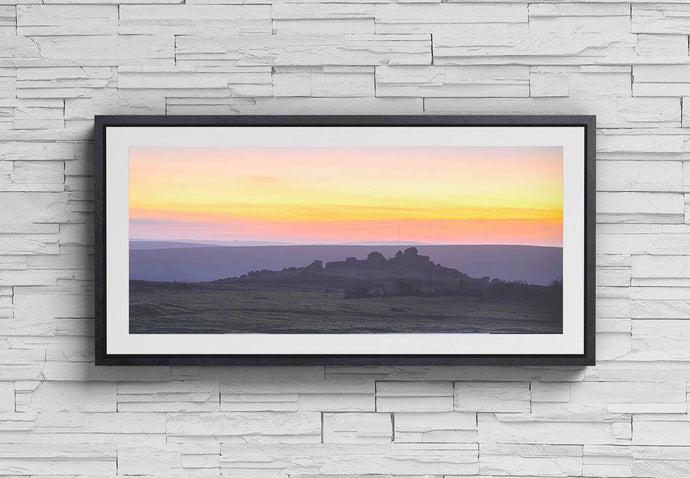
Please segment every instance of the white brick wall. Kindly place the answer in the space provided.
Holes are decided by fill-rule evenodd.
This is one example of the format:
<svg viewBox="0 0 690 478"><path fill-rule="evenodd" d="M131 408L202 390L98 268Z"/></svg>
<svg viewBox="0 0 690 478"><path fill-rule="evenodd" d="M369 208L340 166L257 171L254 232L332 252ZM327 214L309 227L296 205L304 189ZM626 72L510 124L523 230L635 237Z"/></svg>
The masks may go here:
<svg viewBox="0 0 690 478"><path fill-rule="evenodd" d="M687 1L617 0L475 2L458 0L229 0L177 0L0 0L0 476L95 477L126 475L169 477L246 477L296 478L377 476L588 477L686 477L690 475L690 111L690 5ZM93 269L91 128L93 114L481 114L598 114L598 365L587 369L420 367L321 368L95 368L92 364Z"/></svg>

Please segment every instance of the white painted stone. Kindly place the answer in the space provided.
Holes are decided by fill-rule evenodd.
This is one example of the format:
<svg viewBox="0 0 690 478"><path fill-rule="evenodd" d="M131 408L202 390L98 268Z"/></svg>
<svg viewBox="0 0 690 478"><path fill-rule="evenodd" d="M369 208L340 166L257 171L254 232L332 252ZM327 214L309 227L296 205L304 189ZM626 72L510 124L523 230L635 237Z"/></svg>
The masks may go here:
<svg viewBox="0 0 690 478"><path fill-rule="evenodd" d="M281 19L273 20L272 28L274 33L279 35L292 34L327 35L334 35L371 34L375 33L375 24L373 18L331 19L321 19L317 21L302 19Z"/></svg>
<svg viewBox="0 0 690 478"><path fill-rule="evenodd" d="M634 255L632 259L631 272L632 270L632 286L643 285L670 286L686 286L690 285L690 257L686 256L660 255Z"/></svg>
<svg viewBox="0 0 690 478"><path fill-rule="evenodd" d="M113 35L118 33L118 9L116 5L17 5L17 34L27 36L66 35Z"/></svg>
<svg viewBox="0 0 690 478"><path fill-rule="evenodd" d="M476 413L449 412L417 413L394 413L394 436L395 442L418 442L428 443L439 442L475 443L477 439Z"/></svg>
<svg viewBox="0 0 690 478"><path fill-rule="evenodd" d="M683 81L690 71L687 65L658 65L654 67L647 65L639 65L634 67L633 71L634 75L633 94L637 96L682 96L690 94L690 90Z"/></svg>
<svg viewBox="0 0 690 478"><path fill-rule="evenodd" d="M610 32L628 33L630 26L629 12L624 15L578 15L555 17L530 16L529 19L530 32L539 33L558 33L569 32L573 34L582 33L598 33L606 29Z"/></svg>
<svg viewBox="0 0 690 478"><path fill-rule="evenodd" d="M55 187L55 192L62 192L62 186L64 182L64 164L56 161L15 161L13 164L13 170L7 177L8 184L3 187L5 189L10 186L18 188L26 187L29 192L35 188L44 187L52 185L60 185Z"/></svg>
<svg viewBox="0 0 690 478"><path fill-rule="evenodd" d="M303 67L299 68L276 68L270 78L273 84L272 95L277 96L342 97L373 97L375 88L373 68L367 67L356 68L351 71L328 71L324 68L316 68Z"/></svg>
<svg viewBox="0 0 690 478"><path fill-rule="evenodd" d="M171 114L318 114L327 111L338 114L421 114L423 110L423 101L419 98L299 98L253 98L249 99L235 98L227 100L221 100L214 98L190 99L182 98L180 99L167 99L167 111Z"/></svg>
<svg viewBox="0 0 690 478"><path fill-rule="evenodd" d="M597 161L597 191L643 191L654 192L683 191L682 161Z"/></svg>
<svg viewBox="0 0 690 478"><path fill-rule="evenodd" d="M656 152L667 153L680 153L684 151L684 144L685 138L678 135L663 135L657 134L653 135L643 134L622 134L613 132L598 137L597 150L603 153L625 153L628 157L633 156L638 153L644 153L643 159L649 159ZM664 155L668 158L668 154Z"/></svg>
<svg viewBox="0 0 690 478"><path fill-rule="evenodd" d="M124 35L120 36L111 35L107 36L48 36L34 37L33 40L38 47L43 58L49 60L59 61L66 66L79 65L89 66L93 65L106 66L116 66L123 63L145 65L152 60L174 59L174 38L169 35Z"/></svg>
<svg viewBox="0 0 690 478"><path fill-rule="evenodd" d="M116 384L105 382L28 382L24 384L18 382L16 386L16 410L22 412L116 412Z"/></svg>
<svg viewBox="0 0 690 478"><path fill-rule="evenodd" d="M36 418L36 414L29 414L9 412L9 413L0 413L0 432L9 433L11 438L11 433L24 432L33 432L34 428L34 423ZM16 443L19 440L9 440Z"/></svg>
<svg viewBox="0 0 690 478"><path fill-rule="evenodd" d="M498 476L508 475L515 476L545 475L550 476L579 476L582 472L582 447L574 445L540 445L518 444L497 444L489 443L480 445L480 472L484 474Z"/></svg>
<svg viewBox="0 0 690 478"><path fill-rule="evenodd" d="M67 118L74 119L82 119L91 118L96 115L113 114L118 114L122 115L131 114L161 114L165 112L165 98L161 96L145 97L133 97L127 94L116 91L106 91L100 92L87 99L78 98L65 100L65 114Z"/></svg>
<svg viewBox="0 0 690 478"><path fill-rule="evenodd" d="M656 318L661 319L678 319L687 318L688 307L690 307L690 300L665 300L635 300L631 302L631 318L648 319L652 319Z"/></svg>
<svg viewBox="0 0 690 478"><path fill-rule="evenodd" d="M181 471L182 463L180 450L178 445L167 445L156 447L147 446L141 447L129 447L127 446L118 448L118 474L129 475L164 475L168 476L176 471Z"/></svg>
<svg viewBox="0 0 690 478"><path fill-rule="evenodd" d="M356 35L351 38L340 36L269 35L223 36L216 37L189 35L177 37L175 48L175 58L179 64L205 65L214 64L229 64L237 66L262 66L266 65L285 66L331 64L354 65L422 65L431 63L431 48L429 35Z"/></svg>
<svg viewBox="0 0 690 478"><path fill-rule="evenodd" d="M637 34L638 44L635 51L644 56L651 56L655 55L669 57L680 57L684 55L688 48L686 39L686 35L676 34L678 35L662 34Z"/></svg>
<svg viewBox="0 0 690 478"><path fill-rule="evenodd" d="M55 329L55 318L60 317L93 317L93 301L88 299L84 293L68 293L52 287L37 291L33 291L22 288L16 288L13 295L14 315L18 322L11 331L11 335L31 335L31 330L38 335L42 335L39 331L52 333ZM35 273L29 274L23 271L3 273L3 276L8 276L7 281L15 284L22 283L27 286L34 285L57 286L59 279L69 279L74 277L75 271L30 271ZM43 272L43 279L37 272Z"/></svg>
<svg viewBox="0 0 690 478"><path fill-rule="evenodd" d="M10 36L16 34L16 8L11 5L0 5L0 36Z"/></svg>
<svg viewBox="0 0 690 478"><path fill-rule="evenodd" d="M532 382L530 388L532 402L559 402L566 403L569 401L570 393L570 386L568 383L556 382L551 383L549 382Z"/></svg>
<svg viewBox="0 0 690 478"><path fill-rule="evenodd" d="M0 65L4 67L7 66L14 66L14 61L25 61L34 60L39 58L38 49L35 43L28 38L14 35L3 35L2 39L4 48L0 51Z"/></svg>
<svg viewBox="0 0 690 478"><path fill-rule="evenodd" d="M690 456L688 447L665 446L661 447L657 446L632 446L633 465L632 468L633 476L662 476L672 478L678 478L685 477L690 470Z"/></svg>
<svg viewBox="0 0 690 478"><path fill-rule="evenodd" d="M377 28L380 24L386 30L379 30L380 33L421 33L420 28L427 31L435 25L441 24L504 23L527 23L527 10L526 5L502 3L479 4L469 3L439 3L437 4L409 4L405 5L397 4L376 4L375 9Z"/></svg>
<svg viewBox="0 0 690 478"><path fill-rule="evenodd" d="M611 423L595 422L548 422L526 421L504 421L495 417L494 415L481 413L478 417L479 443L505 443L546 444L554 443L563 444L614 444L614 431Z"/></svg>
<svg viewBox="0 0 690 478"><path fill-rule="evenodd" d="M75 152L73 143L55 142L50 143L44 142L28 142L3 142L0 151L0 160L12 161L21 160L25 161L30 160L67 160L74 159Z"/></svg>
<svg viewBox="0 0 690 478"><path fill-rule="evenodd" d="M633 432L633 445L660 445L662 446L675 445L690 446L690 421L685 420L683 421L634 421Z"/></svg>
<svg viewBox="0 0 690 478"><path fill-rule="evenodd" d="M487 383L482 382L456 382L454 389L454 409L460 411L495 412L524 412L530 410L530 384L526 382Z"/></svg>
<svg viewBox="0 0 690 478"><path fill-rule="evenodd" d="M251 437L251 442L258 442L317 443L321 441L321 417L319 412L212 412L195 414L181 413L167 414L167 433L171 436L206 436L235 438L239 440Z"/></svg>
<svg viewBox="0 0 690 478"><path fill-rule="evenodd" d="M632 326L633 337L631 358L638 360L651 361L675 360L690 361L690 325L687 320L634 320Z"/></svg>
<svg viewBox="0 0 690 478"><path fill-rule="evenodd" d="M129 435L144 434L166 434L166 426L165 413L128 413L122 412L114 413L57 412L46 412L37 414L35 421L35 429L38 433L83 434L125 434Z"/></svg>
<svg viewBox="0 0 690 478"><path fill-rule="evenodd" d="M629 287L631 274L630 268L597 268L596 273L596 277L597 285L603 287Z"/></svg>
<svg viewBox="0 0 690 478"><path fill-rule="evenodd" d="M598 298L596 306L596 312L597 316L606 319L618 319L630 317L630 300L627 298L621 298L601 297L603 298ZM602 332L619 332L619 330L610 330L598 329ZM628 285L630 281L628 274ZM627 285L622 286L627 288Z"/></svg>
<svg viewBox="0 0 690 478"><path fill-rule="evenodd" d="M292 366L258 367L245 366L247 367L192 367L193 371L187 378L195 378L207 380L219 380L232 386L252 388L256 386L271 388L269 387L298 386L303 382L311 383L316 382L322 382L328 378L349 378L347 377L327 377L322 366ZM173 367L174 372L180 367ZM340 383L336 379L334 383Z"/></svg>
<svg viewBox="0 0 690 478"><path fill-rule="evenodd" d="M628 446L611 446L585 445L583 449L584 453L583 460L583 476L600 477L633 477L633 456L632 452Z"/></svg>
<svg viewBox="0 0 690 478"><path fill-rule="evenodd" d="M173 4L182 3L182 0L45 0L44 3L49 4L58 4L62 5L67 4L114 4L118 5L123 4Z"/></svg>
<svg viewBox="0 0 690 478"><path fill-rule="evenodd" d="M10 382L14 380L35 380L41 378L41 373L45 358L45 353L39 350L5 349L0 349L0 364L3 364L0 368L0 380L6 381ZM13 405L12 411L15 409Z"/></svg>
<svg viewBox="0 0 690 478"><path fill-rule="evenodd" d="M436 97L472 97L476 96L489 97L529 97L529 69L521 66L490 66L480 67L434 66L410 67L406 66L394 67L382 66L376 68L376 96L413 96Z"/></svg>
<svg viewBox="0 0 690 478"><path fill-rule="evenodd" d="M221 469L224 474L242 475L251 474L279 476L310 475L341 475L366 474L401 475L476 474L478 471L477 444L358 444L345 446L341 444L253 445L222 443L221 448Z"/></svg>
<svg viewBox="0 0 690 478"><path fill-rule="evenodd" d="M323 20L342 19L365 19L369 18L373 19L375 15L375 10L372 4L345 3L341 4L335 3L298 3L294 4L288 3L276 3L272 5L272 13L271 15L274 20L308 20L314 22Z"/></svg>
<svg viewBox="0 0 690 478"><path fill-rule="evenodd" d="M371 34L375 32L374 15L374 8L372 4L356 3L274 3L272 12L273 22L273 34L319 34L324 35L347 34Z"/></svg>
<svg viewBox="0 0 690 478"><path fill-rule="evenodd" d="M14 255L59 254L59 239L57 233L41 234L27 234L28 225L23 227L14 227L12 231L3 231L7 234L0 238L0 244L4 253L10 255ZM33 192L33 188L11 188L13 190L18 190L27 189ZM7 189L14 185L8 185L4 187Z"/></svg>
<svg viewBox="0 0 690 478"><path fill-rule="evenodd" d="M598 360L611 360L620 359L626 356L631 351L631 336L629 332L621 332L619 333L602 333L597 335L596 350Z"/></svg>
<svg viewBox="0 0 690 478"><path fill-rule="evenodd" d="M587 380L592 381L602 381L613 382L620 381L629 382L630 380L651 381L658 379L659 374L658 370L663 367L664 373L664 378L671 380L683 380L687 375L690 364L686 362L674 361L665 361L662 359L657 358L651 361L617 361L600 361L596 369L589 370L587 374Z"/></svg>
<svg viewBox="0 0 690 478"><path fill-rule="evenodd" d="M220 407L218 384L213 382L185 381L177 381L175 382L154 382L149 384L120 382L117 386L117 411L174 412L198 412L217 411Z"/></svg>
<svg viewBox="0 0 690 478"><path fill-rule="evenodd" d="M268 382L264 381L222 382L220 388L222 410L231 411L279 411L294 410L345 411L353 412L362 411L375 411L375 397L374 380L368 379L332 376L315 380L304 380L296 382Z"/></svg>
<svg viewBox="0 0 690 478"><path fill-rule="evenodd" d="M530 19L533 17L539 17L554 18L576 16L592 17L611 16L630 16L630 10L627 4L604 3L576 3L537 3L529 5L529 13Z"/></svg>
<svg viewBox="0 0 690 478"><path fill-rule="evenodd" d="M453 411L453 384L449 382L376 382L376 410L380 412L413 411L421 412L436 411Z"/></svg>
<svg viewBox="0 0 690 478"><path fill-rule="evenodd" d="M187 35L192 34L219 35L238 34L271 33L271 7L267 5L122 5L119 10L120 14L120 34L164 34Z"/></svg>
<svg viewBox="0 0 690 478"><path fill-rule="evenodd" d="M0 97L16 97L16 77L13 73L9 75L0 76Z"/></svg>
<svg viewBox="0 0 690 478"><path fill-rule="evenodd" d="M400 381L473 381L502 382L519 380L524 381L536 380L549 381L578 381L584 379L584 369L576 367L518 367L496 366L473 367L453 366L433 366L381 367L325 367L328 375L366 376L377 380Z"/></svg>
<svg viewBox="0 0 690 478"><path fill-rule="evenodd" d="M597 215L606 220L615 220L612 215L618 215L623 222L682 222L680 218L685 209L682 194L674 193L622 192L604 192L598 194Z"/></svg>
<svg viewBox="0 0 690 478"><path fill-rule="evenodd" d="M7 475L21 476L34 475L55 475L56 470L61 475L79 475L86 471L90 474L96 476L114 476L117 468L115 447L108 445L78 445L50 443L39 446L31 444L3 444L0 448L0 473Z"/></svg>
<svg viewBox="0 0 690 478"><path fill-rule="evenodd" d="M323 443L389 443L393 440L392 418L390 414L386 413L324 413L323 418Z"/></svg>
<svg viewBox="0 0 690 478"><path fill-rule="evenodd" d="M340 72L328 73L324 72L311 75L310 82L310 96L315 97L373 97L375 92L375 81L373 72L359 73L350 73Z"/></svg>
<svg viewBox="0 0 690 478"><path fill-rule="evenodd" d="M222 411L294 411L299 410L299 406L298 402L299 398L298 394L262 393L243 393L239 394L222 394L220 406ZM350 407L353 405L350 400Z"/></svg>
<svg viewBox="0 0 690 478"><path fill-rule="evenodd" d="M655 300L672 299L690 300L690 287L671 287L667 288L661 287L632 287L630 290L630 295L632 299L644 300L647 299Z"/></svg>
<svg viewBox="0 0 690 478"><path fill-rule="evenodd" d="M690 24L687 22L690 17L690 5L680 3L665 5L660 4L640 5L634 5L632 8L632 31L636 33L659 33L670 34L677 33L686 34L690 33Z"/></svg>
<svg viewBox="0 0 690 478"><path fill-rule="evenodd" d="M24 98L68 98L90 97L97 91L104 88L115 88L117 73L116 69L111 67L50 67L48 68L20 68L17 73L17 96Z"/></svg>
<svg viewBox="0 0 690 478"><path fill-rule="evenodd" d="M680 126L680 103L674 98L614 98L582 99L538 98L454 98L442 99L430 98L425 101L425 113L430 114L523 114L526 110L533 114L596 114L599 127L618 128ZM680 146L682 141L677 141Z"/></svg>
<svg viewBox="0 0 690 478"><path fill-rule="evenodd" d="M97 380L102 381L119 381L117 380L146 382L153 381L166 381L170 379L170 370L164 367L110 367L106 369L94 366L92 359L85 361L48 361L43 364L41 372L46 380L89 381Z"/></svg>
<svg viewBox="0 0 690 478"><path fill-rule="evenodd" d="M14 112L14 127L18 129L59 129L64 128L64 121L63 114L64 108L61 104L63 101L46 99L25 99L21 98L16 100L17 105ZM34 37L37 38L48 38L46 37Z"/></svg>
<svg viewBox="0 0 690 478"><path fill-rule="evenodd" d="M0 382L0 413L13 412L15 411L15 392L14 383L10 381L4 382Z"/></svg>
<svg viewBox="0 0 690 478"><path fill-rule="evenodd" d="M229 71L209 72L197 72L190 69L177 69L163 72L139 71L124 71L119 74L119 83L120 89L137 94L151 90L161 95L181 97L190 97L267 96L271 94L271 71L263 67L251 67L249 68L233 68Z"/></svg>
<svg viewBox="0 0 690 478"><path fill-rule="evenodd" d="M570 403L590 403L594 404L606 402L607 408L613 412L636 413L682 413L686 406L685 387L684 383L639 383L635 382L623 383L582 382L570 384Z"/></svg>
<svg viewBox="0 0 690 478"><path fill-rule="evenodd" d="M602 58L620 57L621 53L632 56L635 52L636 37L623 28L604 33L600 30L592 32L587 31L579 32L565 30L547 31L533 31L529 28L504 30L499 39L497 30L488 30L478 36L479 31L465 30L444 31L434 35L434 56L438 55L441 60L482 55L494 57L520 57L535 58L562 57L578 59L545 64L600 64ZM590 61L583 59L590 56Z"/></svg>
<svg viewBox="0 0 690 478"><path fill-rule="evenodd" d="M619 28L624 32L626 24L629 30L630 17L630 10L623 4L593 4L578 3L562 4L540 4L530 5L529 15L530 31L560 31L567 29L574 32L581 31L602 31L605 24L612 30Z"/></svg>
<svg viewBox="0 0 690 478"><path fill-rule="evenodd" d="M537 72L530 72L529 80L530 92L529 97L568 97L570 92L569 89L569 79L567 74L559 73Z"/></svg>
<svg viewBox="0 0 690 478"><path fill-rule="evenodd" d="M530 413L506 413L496 414L497 418L505 422L533 422L537 423L544 422L555 422L568 423L572 422L581 423L597 422L615 424L620 423L629 423L630 415L622 412L610 411L605 404L598 404L571 402L533 402Z"/></svg>

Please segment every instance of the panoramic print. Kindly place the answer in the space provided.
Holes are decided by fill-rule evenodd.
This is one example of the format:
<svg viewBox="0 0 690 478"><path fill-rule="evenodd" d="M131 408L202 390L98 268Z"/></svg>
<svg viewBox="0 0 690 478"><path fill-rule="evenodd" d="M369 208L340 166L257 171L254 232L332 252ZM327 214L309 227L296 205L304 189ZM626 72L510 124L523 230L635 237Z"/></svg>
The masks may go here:
<svg viewBox="0 0 690 478"><path fill-rule="evenodd" d="M561 147L333 147L221 146L175 147L129 147L129 332L135 334L364 334L417 333L560 334L563 329L563 155Z"/></svg>

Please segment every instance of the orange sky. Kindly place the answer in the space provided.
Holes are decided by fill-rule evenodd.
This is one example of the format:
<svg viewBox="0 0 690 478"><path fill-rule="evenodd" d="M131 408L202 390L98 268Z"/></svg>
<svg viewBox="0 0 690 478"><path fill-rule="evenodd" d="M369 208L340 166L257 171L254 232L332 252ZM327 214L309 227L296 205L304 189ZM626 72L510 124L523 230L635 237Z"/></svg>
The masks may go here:
<svg viewBox="0 0 690 478"><path fill-rule="evenodd" d="M509 244L562 245L562 148L374 147L130 147L130 238L155 240L262 241L310 244L398 241L451 244Z"/></svg>

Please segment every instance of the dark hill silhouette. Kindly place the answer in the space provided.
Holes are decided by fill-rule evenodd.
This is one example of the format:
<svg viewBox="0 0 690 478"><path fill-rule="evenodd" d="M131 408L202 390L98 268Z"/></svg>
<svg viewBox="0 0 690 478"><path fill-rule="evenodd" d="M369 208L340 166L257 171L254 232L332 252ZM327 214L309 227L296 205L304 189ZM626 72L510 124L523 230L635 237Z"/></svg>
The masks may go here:
<svg viewBox="0 0 690 478"><path fill-rule="evenodd" d="M510 282L487 277L474 278L460 271L432 262L428 256L420 255L416 247L410 247L388 259L378 251L370 252L366 259L359 260L351 256L342 261L323 262L318 259L305 267L291 267L278 271L264 270L251 272L240 277L222 279L202 284L218 288L304 291L302 292L340 292L347 298L360 298L390 296L466 296L487 299L557 299L561 297L561 283L555 282L550 286L531 285L518 281Z"/></svg>

